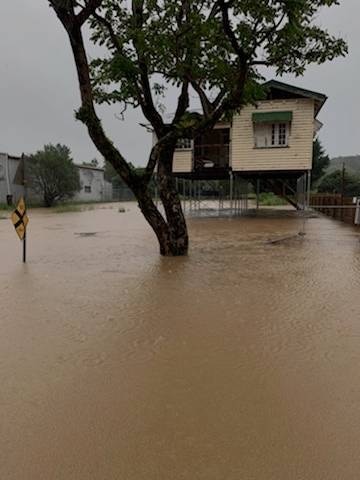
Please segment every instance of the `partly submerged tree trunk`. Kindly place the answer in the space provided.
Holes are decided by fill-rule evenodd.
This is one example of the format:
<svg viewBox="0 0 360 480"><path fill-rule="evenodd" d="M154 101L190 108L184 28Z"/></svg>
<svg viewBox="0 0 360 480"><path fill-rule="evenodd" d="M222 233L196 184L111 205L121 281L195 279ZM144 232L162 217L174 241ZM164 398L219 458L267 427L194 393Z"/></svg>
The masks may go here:
<svg viewBox="0 0 360 480"><path fill-rule="evenodd" d="M171 252L171 254L177 256L187 254L189 242L188 236L187 227L179 196L172 173L172 163L173 149L170 149L170 152L164 152L165 157L160 158L158 166L157 179L157 183L159 191L159 195L164 208L168 229L168 240Z"/></svg>
<svg viewBox="0 0 360 480"><path fill-rule="evenodd" d="M145 218L152 228L156 235L159 242L161 254L167 256L181 256L187 254L189 242L188 237L187 227L178 192L177 191L172 173L172 165L173 147L162 152L158 161L157 185L161 202L163 206L165 218L160 212L154 203L149 192L142 189L134 191L141 210Z"/></svg>
<svg viewBox="0 0 360 480"><path fill-rule="evenodd" d="M142 213L154 232L158 240L160 249L160 254L166 256L178 256L187 254L188 244L186 225L184 220L185 229L182 235L179 235L178 230L173 224L165 220L151 198L151 195L147 192L138 192L136 195L140 209Z"/></svg>

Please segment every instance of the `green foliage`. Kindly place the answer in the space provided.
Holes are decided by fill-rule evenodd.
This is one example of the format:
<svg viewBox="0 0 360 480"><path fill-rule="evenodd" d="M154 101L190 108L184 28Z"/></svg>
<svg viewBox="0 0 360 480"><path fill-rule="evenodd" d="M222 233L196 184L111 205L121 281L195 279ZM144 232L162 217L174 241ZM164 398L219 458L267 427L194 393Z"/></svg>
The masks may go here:
<svg viewBox="0 0 360 480"><path fill-rule="evenodd" d="M360 196L360 177L346 172L346 170L344 176L342 170L337 170L325 176L321 181L318 187L318 191L321 193L327 193L331 194L334 193L340 194L342 193L346 196Z"/></svg>
<svg viewBox="0 0 360 480"><path fill-rule="evenodd" d="M76 192L81 189L78 169L73 162L70 150L67 146L58 144L56 145L49 144L44 146L44 149L38 151L29 157L26 175L30 188L43 197L44 203L47 207L51 206L58 201L73 197Z"/></svg>
<svg viewBox="0 0 360 480"><path fill-rule="evenodd" d="M347 172L352 173L356 175L360 175L360 155L355 155L351 156L342 156L331 159L329 167L327 170L327 173L330 173L335 170L342 169L343 166L345 166Z"/></svg>
<svg viewBox="0 0 360 480"><path fill-rule="evenodd" d="M110 162L106 161L105 160L104 175L105 180L113 184L114 187L124 187L126 186L124 181L122 180L120 176ZM135 171L136 169L133 164L129 161L129 165L132 170Z"/></svg>
<svg viewBox="0 0 360 480"><path fill-rule="evenodd" d="M288 203L282 198L278 196L271 192L262 192L259 196L259 204L263 206L278 206L287 205Z"/></svg>
<svg viewBox="0 0 360 480"><path fill-rule="evenodd" d="M142 103L144 92L142 76L148 76L155 98L164 96L169 85L180 86L185 79L195 82L213 99L220 93L223 100L238 87L240 71L244 61L248 70L247 81L242 95L237 98L236 109L243 104L259 99L263 93L259 87L260 76L256 69L258 64L274 67L277 74L290 73L301 75L309 63L321 63L347 53L347 47L344 41L333 36L315 23L320 9L338 4L338 0L237 0L230 2L164 0L146 0L133 2L134 8L122 0L105 0L99 12L106 21L99 21L99 16L91 20L92 41L108 49L106 55L92 62L93 85L98 103L114 103L121 102L137 106ZM221 4L226 6L235 42L224 31ZM239 51L233 46L236 41ZM229 103L230 110L235 106Z"/></svg>
<svg viewBox="0 0 360 480"><path fill-rule="evenodd" d="M6 211L10 211L14 209L14 207L12 206L7 205L9 204L4 203L0 203L0 211L2 210Z"/></svg>
<svg viewBox="0 0 360 480"><path fill-rule="evenodd" d="M128 188L125 183L120 176L109 162L105 162L105 166L104 177L106 181L112 182L113 188L118 189L126 189ZM145 171L144 167L136 167L129 161L129 166L138 177L141 178ZM155 182L153 177L148 184L148 189L153 197L155 193Z"/></svg>
<svg viewBox="0 0 360 480"><path fill-rule="evenodd" d="M312 177L312 185L315 185L324 174L330 163L329 156L325 154L325 150L320 142L317 138L313 143L313 154Z"/></svg>
<svg viewBox="0 0 360 480"><path fill-rule="evenodd" d="M82 165L91 167L98 168L99 166L99 161L95 158L94 158L89 162L82 162Z"/></svg>

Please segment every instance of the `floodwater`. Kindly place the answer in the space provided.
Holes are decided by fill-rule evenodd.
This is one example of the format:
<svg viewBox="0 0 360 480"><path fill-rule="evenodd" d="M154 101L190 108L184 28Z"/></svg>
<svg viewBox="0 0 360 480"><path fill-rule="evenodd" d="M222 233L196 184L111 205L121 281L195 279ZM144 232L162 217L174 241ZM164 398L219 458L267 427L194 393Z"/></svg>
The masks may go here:
<svg viewBox="0 0 360 480"><path fill-rule="evenodd" d="M153 236L133 204L122 214L115 204L88 211L57 214L30 210L27 266L22 266L20 244L8 220L0 220L0 478L4 480L225 480L359 479L360 467L360 231L323 217L306 219L304 236L297 236L303 221L291 216L226 219L194 219L190 220L191 250L188 258L160 258Z"/></svg>

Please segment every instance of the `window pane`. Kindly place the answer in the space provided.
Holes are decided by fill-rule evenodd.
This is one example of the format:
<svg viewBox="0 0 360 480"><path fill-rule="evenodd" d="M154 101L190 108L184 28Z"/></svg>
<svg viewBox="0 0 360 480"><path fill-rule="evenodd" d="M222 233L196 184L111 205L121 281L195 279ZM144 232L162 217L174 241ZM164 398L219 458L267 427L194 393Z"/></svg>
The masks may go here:
<svg viewBox="0 0 360 480"><path fill-rule="evenodd" d="M271 141L271 145L275 145L277 144L276 139L276 132L277 128L276 130L277 125L276 124L272 124L272 132Z"/></svg>
<svg viewBox="0 0 360 480"><path fill-rule="evenodd" d="M281 145L285 145L286 143L286 124L282 123L280 124L279 125L279 140L278 144Z"/></svg>
<svg viewBox="0 0 360 480"><path fill-rule="evenodd" d="M181 149L190 149L191 147L191 139L189 138L181 138L177 140L176 148Z"/></svg>

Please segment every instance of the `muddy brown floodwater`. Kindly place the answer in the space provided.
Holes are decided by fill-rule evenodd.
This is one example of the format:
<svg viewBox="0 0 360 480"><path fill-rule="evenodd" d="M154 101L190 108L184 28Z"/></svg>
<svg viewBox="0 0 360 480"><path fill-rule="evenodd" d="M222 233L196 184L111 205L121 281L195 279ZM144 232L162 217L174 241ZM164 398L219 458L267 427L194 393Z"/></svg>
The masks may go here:
<svg viewBox="0 0 360 480"><path fill-rule="evenodd" d="M358 479L360 475L360 246L358 230L323 217L306 220L306 236L273 243L267 241L298 233L302 223L297 217L282 218L194 219L190 221L191 249L188 258L160 258L154 238L133 204L122 214L114 204L89 211L57 214L31 210L27 266L21 264L20 245L8 220L0 220L0 284L1 290L0 333L0 478L4 480L227 480Z"/></svg>

